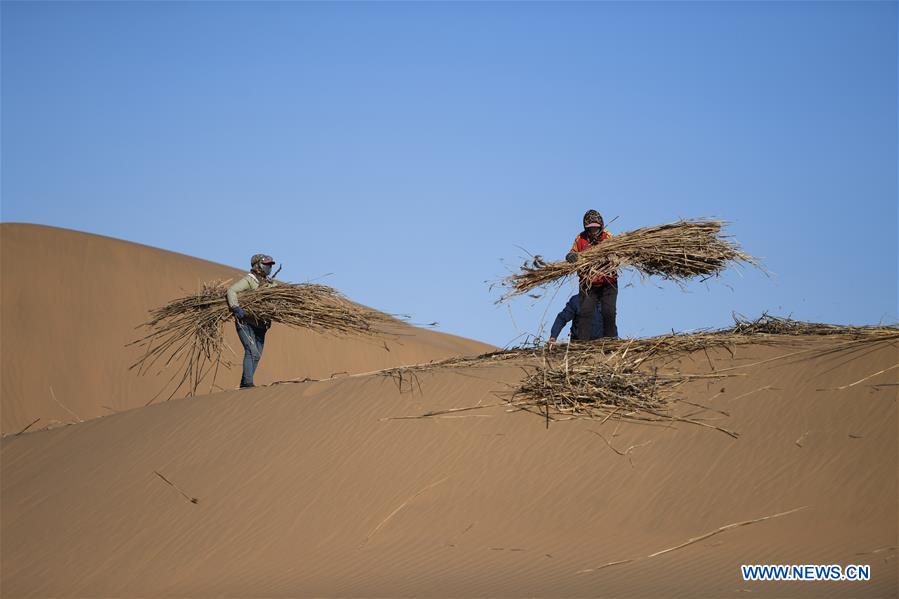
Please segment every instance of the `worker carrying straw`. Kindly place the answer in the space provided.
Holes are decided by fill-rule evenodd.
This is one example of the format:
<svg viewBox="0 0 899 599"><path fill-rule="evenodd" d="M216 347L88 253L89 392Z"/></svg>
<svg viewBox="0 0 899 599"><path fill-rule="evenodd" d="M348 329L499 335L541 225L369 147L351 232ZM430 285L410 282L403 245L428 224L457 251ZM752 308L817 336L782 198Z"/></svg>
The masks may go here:
<svg viewBox="0 0 899 599"><path fill-rule="evenodd" d="M580 279L580 307L577 318L577 341L590 341L593 328L592 320L597 306L599 304L602 320L602 336L617 338L618 334L616 320L618 288L617 271L613 274L599 275L591 279L582 275ZM570 263L577 263L580 252L597 245L612 237L611 233L605 230L603 218L599 212L591 209L584 214L583 221L584 230L575 239L573 245L565 259Z"/></svg>
<svg viewBox="0 0 899 599"><path fill-rule="evenodd" d="M266 334L271 325L271 320L257 318L244 311L239 304L238 294L244 291L257 289L261 286L273 286L275 282L270 277L275 262L271 256L264 254L256 254L251 257L251 269L249 273L228 288L226 298L229 307L234 316L237 333L245 351L243 362L243 370L240 385L241 389L254 387L254 375L260 361L264 346Z"/></svg>

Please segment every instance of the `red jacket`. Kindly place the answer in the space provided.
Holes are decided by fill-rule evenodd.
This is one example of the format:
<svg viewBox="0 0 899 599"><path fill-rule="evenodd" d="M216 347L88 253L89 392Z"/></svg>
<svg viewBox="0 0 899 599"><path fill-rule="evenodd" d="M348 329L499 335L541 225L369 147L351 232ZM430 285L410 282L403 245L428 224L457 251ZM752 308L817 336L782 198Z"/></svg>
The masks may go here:
<svg viewBox="0 0 899 599"><path fill-rule="evenodd" d="M593 245L580 233L575 239L571 251L580 253ZM591 286L596 287L609 283L617 283L617 276L612 276L608 277L602 276L598 276L592 280ZM612 237L612 234L607 231L603 231L597 244Z"/></svg>

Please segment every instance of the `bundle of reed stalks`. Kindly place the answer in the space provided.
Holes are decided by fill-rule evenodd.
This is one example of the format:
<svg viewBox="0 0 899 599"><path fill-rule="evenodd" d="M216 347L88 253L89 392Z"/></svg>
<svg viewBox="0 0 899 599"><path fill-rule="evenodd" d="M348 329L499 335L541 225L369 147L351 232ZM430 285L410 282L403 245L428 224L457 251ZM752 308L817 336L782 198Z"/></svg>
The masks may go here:
<svg viewBox="0 0 899 599"><path fill-rule="evenodd" d="M639 362L618 353L614 359L585 362L547 362L536 368L524 379L509 403L521 409L542 414L549 421L562 417L605 420L609 419L639 421L685 421L671 410L676 400L675 389L694 377L673 372L666 373L640 368ZM686 420L699 424L699 421Z"/></svg>
<svg viewBox="0 0 899 599"><path fill-rule="evenodd" d="M675 377L643 372L636 368L631 360L616 360L585 364L548 364L536 370L523 381L517 393L517 398L542 404L549 403L557 412L602 418L614 411L625 418L641 411L655 412L665 409L670 391L681 382Z"/></svg>
<svg viewBox="0 0 899 599"><path fill-rule="evenodd" d="M523 265L521 271L505 278L501 284L509 290L500 301L555 283L560 283L569 276L577 275L581 281L588 282L599 276L616 276L621 269L630 268L645 276L656 276L682 283L688 279L699 276L707 277L717 275L731 264L742 262L758 266L756 259L742 251L737 243L720 234L726 222L702 218L634 230L612 237L581 252L576 262L563 261L548 263L538 256Z"/></svg>
<svg viewBox="0 0 899 599"><path fill-rule="evenodd" d="M159 371L171 366L176 370L162 390L175 383L170 399L186 384L189 395L194 395L202 381L211 374L210 389L214 386L219 367L231 367L225 355L224 323L233 319L225 297L228 286L223 280L204 284L197 294L180 298L152 311L149 320L141 325L150 332L130 344L144 348L143 356L130 367L144 374L159 365ZM379 333L379 326L392 320L389 316L351 302L330 287L317 284L291 284L279 283L240 293L239 300L250 321L260 323L276 323L328 333L373 335Z"/></svg>

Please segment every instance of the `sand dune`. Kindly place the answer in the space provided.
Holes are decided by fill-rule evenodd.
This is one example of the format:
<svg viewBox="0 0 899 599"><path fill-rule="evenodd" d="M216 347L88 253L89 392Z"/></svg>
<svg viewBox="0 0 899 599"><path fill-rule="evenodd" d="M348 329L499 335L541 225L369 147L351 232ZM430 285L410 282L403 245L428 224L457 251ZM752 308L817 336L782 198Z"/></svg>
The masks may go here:
<svg viewBox="0 0 899 599"><path fill-rule="evenodd" d="M702 415L739 434L739 439L688 423L673 426L587 421L546 422L533 414L509 411L502 401L521 379L523 363L436 370L418 374L415 385L368 370L490 350L477 342L401 325L384 345L275 328L257 382L361 372L324 381L282 384L145 405L161 382L126 372L135 355L123 348L148 309L196 288L203 281L236 275L235 269L121 241L44 227L6 224L2 226L2 426L9 434L40 418L32 431L0 440L0 593L3 597L346 596L601 596L653 597L766 596L897 596L898 440L896 342L832 351L839 340L807 337L774 346L749 346L684 355L677 364L686 373L731 369L727 380L695 380L682 389L689 400L709 407ZM749 583L741 580L740 564L871 564L871 582ZM480 409L413 419L430 411L481 405ZM784 515L703 537L730 524ZM236 386L238 371L222 377L222 387ZM698 537L699 541L650 558Z"/></svg>
<svg viewBox="0 0 899 599"><path fill-rule="evenodd" d="M15 433L39 418L31 430L107 415L143 405L155 397L166 378L138 375L127 370L139 354L139 349L124 347L137 336L136 326L146 319L148 310L198 289L204 281L234 277L242 271L214 263L115 239L45 226L0 223L0 252L2 287L2 320L0 326L2 397L0 404L0 427L3 433ZM256 379L261 383L297 377L323 378L338 372L360 372L396 365L488 351L487 345L449 335L401 325L396 328L394 337L382 341L338 338L276 326L267 340L264 358ZM217 382L223 389L235 388L239 381L242 350L232 328L227 328L229 344L237 350L236 368L223 373Z"/></svg>
<svg viewBox="0 0 899 599"><path fill-rule="evenodd" d="M575 421L553 423L547 430L542 418L499 406L424 419L385 419L447 408L497 403L522 374L517 365L421 373L421 392L401 391L394 379L377 375L270 387L169 402L53 430L5 438L2 443L2 596L615 596L644 597L897 596L897 436L896 369L848 386L897 362L896 344L881 343L862 352L813 353L753 366L756 362L795 351L797 347L740 346L735 357L724 349L682 358L683 369L692 373L743 365L737 376L721 381L695 381L686 388L688 398L723 412L720 423L740 433L739 439L688 424L671 427ZM745 563L871 564L872 582L746 583L738 567ZM643 557L730 524L797 509L802 511L731 530L659 556L582 574L607 562ZM794 341L805 348L832 348L833 340L805 338ZM610 449L595 432L602 434L623 456Z"/></svg>

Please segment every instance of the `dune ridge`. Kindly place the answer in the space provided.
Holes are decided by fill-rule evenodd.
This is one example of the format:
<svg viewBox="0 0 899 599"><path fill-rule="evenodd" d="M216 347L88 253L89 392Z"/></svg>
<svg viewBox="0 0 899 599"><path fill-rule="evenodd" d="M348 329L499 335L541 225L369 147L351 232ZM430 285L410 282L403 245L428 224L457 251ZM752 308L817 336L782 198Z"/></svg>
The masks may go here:
<svg viewBox="0 0 899 599"><path fill-rule="evenodd" d="M685 422L547 421L507 404L534 358L430 367L402 380L390 368L492 350L476 342L407 327L384 347L276 329L258 382L293 381L242 391L231 390L144 406L157 381L123 377L129 359L121 338L131 336L136 314L210 277L229 276L239 271L133 244L41 227L3 225L2 412L4 431L23 425L35 413L84 422L0 438L0 594L4 597L488 596L753 597L894 597L899 594L897 505L899 352L896 339L847 348L839 339L809 335L680 354L674 364L684 374L730 373L726 379L694 378L678 389L708 421L739 434L735 437ZM742 581L740 564L870 564L871 582L779 583ZM107 255L107 274L142 273L105 289L90 265ZM25 285L8 284L27 277L23 253L49 264ZM59 405L47 397L46 386L54 387Z"/></svg>
<svg viewBox="0 0 899 599"><path fill-rule="evenodd" d="M895 364L896 344L880 343L866 351L770 361L745 369L745 376L689 383L687 395L729 415L721 417L740 439L688 424L662 426L590 421L556 422L547 429L542 418L498 406L429 418L395 419L443 409L496 403L521 379L520 367L507 364L420 373L421 391L401 390L394 378L378 375L284 385L169 402L55 430L3 439L2 587L9 596L336 596L742 596L747 589L760 596L895 596L897 465L895 369L846 390L835 389ZM738 572L742 563L870 563L874 579L867 583L745 583ZM683 369L693 372L751 364L793 352L797 345L826 349L833 340L801 338L786 346L741 346L735 358L724 348L683 358ZM732 530L663 555L584 573L609 562L641 558L728 524L798 509L802 511ZM198 501L195 505L153 473L157 470Z"/></svg>
<svg viewBox="0 0 899 599"><path fill-rule="evenodd" d="M5 434L16 433L40 417L30 430L85 420L145 405L163 388L167 376L138 376L127 368L140 356L140 348L125 346L141 334L136 327L147 319L149 310L198 289L205 282L236 277L244 271L179 254L111 238L39 225L2 223L0 229L0 278L2 285L0 332L0 431ZM386 339L358 339L325 335L275 325L268 338L257 381L263 384L276 380L299 377L323 378L339 372L359 372L409 363L483 352L493 348L486 344L398 323ZM227 341L235 351L232 370L219 373L216 391L238 387L242 350L232 326L226 328Z"/></svg>

